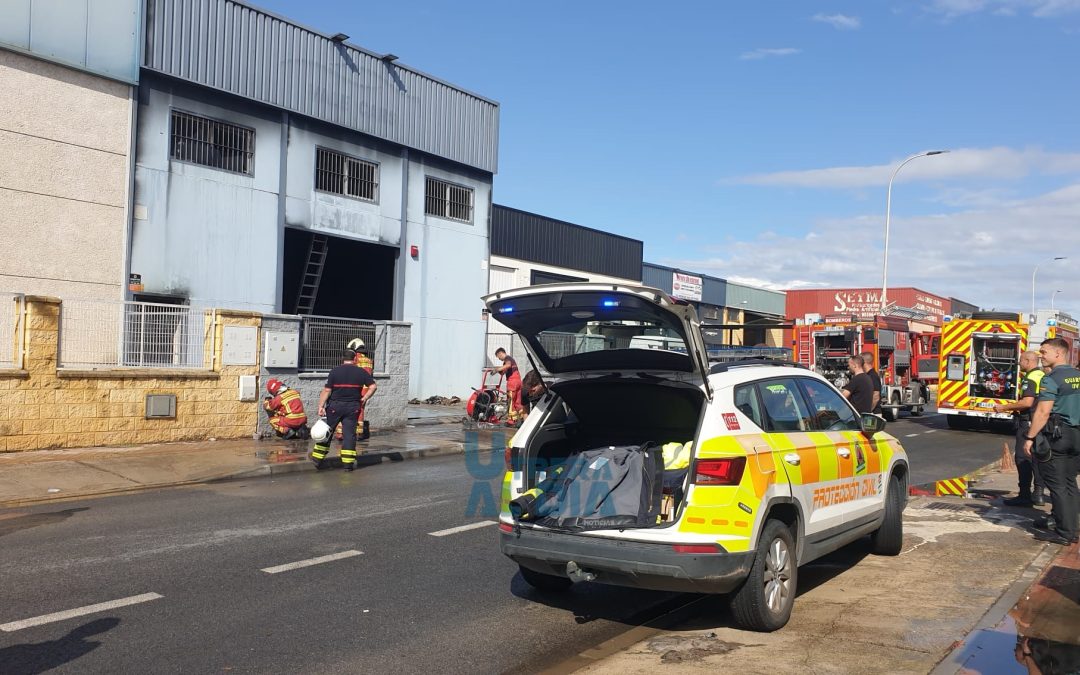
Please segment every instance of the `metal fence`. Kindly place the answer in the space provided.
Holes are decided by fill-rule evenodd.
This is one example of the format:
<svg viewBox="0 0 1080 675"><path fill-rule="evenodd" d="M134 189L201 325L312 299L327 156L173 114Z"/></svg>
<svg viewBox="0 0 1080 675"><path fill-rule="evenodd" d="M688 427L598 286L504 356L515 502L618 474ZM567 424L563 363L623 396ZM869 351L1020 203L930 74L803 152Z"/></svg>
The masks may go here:
<svg viewBox="0 0 1080 675"><path fill-rule="evenodd" d="M387 327L385 323L361 320L319 316L303 316L301 327L301 372L327 372L343 362L343 352L353 338L361 338L371 353L375 372L387 372Z"/></svg>
<svg viewBox="0 0 1080 675"><path fill-rule="evenodd" d="M549 333L540 334L538 339L545 352L552 358L560 358L581 352L604 350L608 338L601 335L592 335L577 333ZM500 347L506 349L508 354L519 362L519 366L528 365L528 358L524 344L516 333L487 333L485 356L489 365L498 365L493 353Z"/></svg>
<svg viewBox="0 0 1080 675"><path fill-rule="evenodd" d="M63 368L162 368L209 369L213 366L215 317L214 310L183 305L125 301L65 300L61 307L59 366Z"/></svg>
<svg viewBox="0 0 1080 675"><path fill-rule="evenodd" d="M0 368L22 368L23 339L25 334L24 327L24 304L22 295L13 293L0 293Z"/></svg>

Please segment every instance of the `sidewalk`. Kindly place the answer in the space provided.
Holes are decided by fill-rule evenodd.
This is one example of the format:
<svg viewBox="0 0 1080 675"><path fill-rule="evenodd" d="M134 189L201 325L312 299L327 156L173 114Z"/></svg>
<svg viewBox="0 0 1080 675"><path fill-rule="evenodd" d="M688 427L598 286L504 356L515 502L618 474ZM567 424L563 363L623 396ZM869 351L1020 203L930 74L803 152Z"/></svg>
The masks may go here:
<svg viewBox="0 0 1080 675"><path fill-rule="evenodd" d="M708 597L574 657L549 671L624 674L664 672L707 672L774 673L778 672L955 674L960 673L1029 673L1012 655L1020 633L1028 638L1024 647L1045 664L1048 652L1060 659L1076 653L1080 635L1080 563L1075 546L1064 549L1033 540L1031 520L1048 509L1005 508L999 500L1015 490L1015 473L984 471L971 488L977 498L912 496L905 514L905 547L899 557L875 557L858 543L799 569L799 593L789 626L770 635L734 629L724 599ZM1042 669L1043 674L1074 672L1080 665L1072 661L1071 670L1060 669Z"/></svg>
<svg viewBox="0 0 1080 675"><path fill-rule="evenodd" d="M231 440L142 445L138 446L47 450L0 454L0 507L20 506L48 501L113 494L148 489L315 470L307 455L311 441ZM360 458L361 463L408 460L463 453L471 447L484 450L503 447L506 435L501 431L465 431L461 423L463 407L409 405L409 425L397 430L375 431L370 439L357 445L364 453Z"/></svg>

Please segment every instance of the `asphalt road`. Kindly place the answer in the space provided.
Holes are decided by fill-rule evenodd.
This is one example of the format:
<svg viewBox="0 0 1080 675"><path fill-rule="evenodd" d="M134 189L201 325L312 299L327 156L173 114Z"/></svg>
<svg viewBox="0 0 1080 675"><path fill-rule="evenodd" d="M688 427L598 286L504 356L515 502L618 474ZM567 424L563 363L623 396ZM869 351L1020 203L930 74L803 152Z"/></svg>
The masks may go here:
<svg viewBox="0 0 1080 675"><path fill-rule="evenodd" d="M306 473L0 511L0 673L212 672L315 673L437 671L443 673L531 671L556 663L694 599L688 596L584 584L556 599L534 593L516 574L516 566L498 553L493 501L498 495L502 453L481 454L488 468L458 456L367 467L355 472ZM996 460L1006 436L947 430L940 416L926 416L889 425L909 450L915 483L956 475Z"/></svg>

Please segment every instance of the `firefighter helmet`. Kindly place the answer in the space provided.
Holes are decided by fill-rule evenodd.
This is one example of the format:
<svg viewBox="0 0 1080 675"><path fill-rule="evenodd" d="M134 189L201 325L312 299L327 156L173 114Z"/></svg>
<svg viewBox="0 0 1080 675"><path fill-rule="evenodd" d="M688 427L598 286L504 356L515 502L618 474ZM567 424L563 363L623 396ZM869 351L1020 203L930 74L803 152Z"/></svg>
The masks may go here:
<svg viewBox="0 0 1080 675"><path fill-rule="evenodd" d="M351 340L347 345L347 349L357 353L363 353L366 349L366 344L362 339L358 337Z"/></svg>
<svg viewBox="0 0 1080 675"><path fill-rule="evenodd" d="M284 383L275 378L270 378L266 383L266 388L269 393L276 396L284 387Z"/></svg>
<svg viewBox="0 0 1080 675"><path fill-rule="evenodd" d="M319 418L311 428L310 431L310 437L317 443L325 443L329 441L333 432L324 418Z"/></svg>

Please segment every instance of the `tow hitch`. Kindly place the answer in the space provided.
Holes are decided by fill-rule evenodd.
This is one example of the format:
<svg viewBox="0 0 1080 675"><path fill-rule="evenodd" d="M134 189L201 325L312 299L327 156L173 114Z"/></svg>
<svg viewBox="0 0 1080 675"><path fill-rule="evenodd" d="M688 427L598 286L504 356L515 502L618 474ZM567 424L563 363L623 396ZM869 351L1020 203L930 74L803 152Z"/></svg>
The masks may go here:
<svg viewBox="0 0 1080 675"><path fill-rule="evenodd" d="M569 579L575 583L588 582L593 582L596 578L596 574L580 568L577 563L573 561L569 561L566 566L566 572Z"/></svg>

